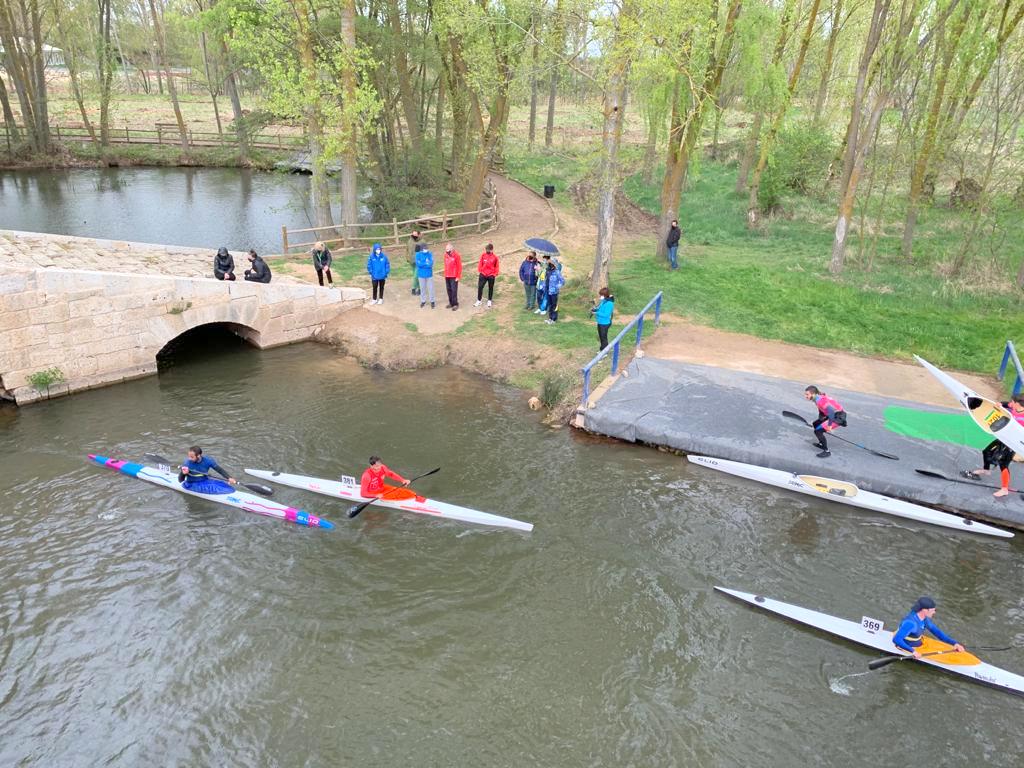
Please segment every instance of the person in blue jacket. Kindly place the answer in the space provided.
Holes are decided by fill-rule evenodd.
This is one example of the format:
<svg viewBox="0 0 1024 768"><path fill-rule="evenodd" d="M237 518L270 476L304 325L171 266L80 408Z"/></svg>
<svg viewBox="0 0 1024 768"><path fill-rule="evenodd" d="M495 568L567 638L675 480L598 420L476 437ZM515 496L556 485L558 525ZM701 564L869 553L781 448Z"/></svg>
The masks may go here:
<svg viewBox="0 0 1024 768"><path fill-rule="evenodd" d="M424 307L428 299L428 293L431 309L435 308L435 297L433 279L433 255L424 243L417 243L415 254L416 272L419 282L420 308Z"/></svg>
<svg viewBox="0 0 1024 768"><path fill-rule="evenodd" d="M939 640L953 646L954 651L963 651L964 647L954 639L943 632L932 620L936 610L936 602L930 597L921 597L915 602L907 616L903 619L893 637L893 643L899 648L913 654L914 658L921 658L920 648L924 632L928 631Z"/></svg>
<svg viewBox="0 0 1024 768"><path fill-rule="evenodd" d="M614 296L611 295L608 288L604 287L599 290L598 295L599 303L591 308L590 312L594 316L597 328L599 339L599 352L608 346L608 335L614 311Z"/></svg>
<svg viewBox="0 0 1024 768"><path fill-rule="evenodd" d="M546 268L545 289L547 295L548 307L548 318L545 323L552 324L557 323L558 315L558 301L561 288L565 282L560 271L556 268L555 264L549 261Z"/></svg>
<svg viewBox="0 0 1024 768"><path fill-rule="evenodd" d="M538 274L537 276L537 257L535 251L531 251L519 267L519 277L524 287L526 301L525 310L532 310L536 305Z"/></svg>
<svg viewBox="0 0 1024 768"><path fill-rule="evenodd" d="M230 493L238 482L222 468L217 463L212 457L204 457L202 450L199 446L191 446L188 451L188 457L186 461L179 469L178 482L182 484L185 489L200 493L221 494ZM210 471L216 471L227 479L227 483L209 476Z"/></svg>
<svg viewBox="0 0 1024 768"><path fill-rule="evenodd" d="M390 263L380 244L374 243L367 262L367 269L372 281L372 297L371 304L383 304L384 292L386 280L390 273Z"/></svg>

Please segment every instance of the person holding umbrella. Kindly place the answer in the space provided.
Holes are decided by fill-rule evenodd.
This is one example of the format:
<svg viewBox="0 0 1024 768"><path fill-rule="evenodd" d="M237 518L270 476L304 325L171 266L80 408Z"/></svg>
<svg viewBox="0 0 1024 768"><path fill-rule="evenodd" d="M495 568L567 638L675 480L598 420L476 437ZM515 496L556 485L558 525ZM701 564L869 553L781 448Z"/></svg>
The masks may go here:
<svg viewBox="0 0 1024 768"><path fill-rule="evenodd" d="M537 284L538 280L537 269L537 257L535 251L530 251L526 258L520 266L519 273L519 277L524 287L526 303L525 310L529 311L535 308L536 304Z"/></svg>
<svg viewBox="0 0 1024 768"><path fill-rule="evenodd" d="M548 308L547 279L547 264L551 262L552 258L558 256L560 252L557 246L552 242L542 238L530 238L524 241L524 246L536 254L542 254L544 262L538 262L536 292L536 306L535 313L540 314L546 313ZM561 265L555 260L555 267L560 271Z"/></svg>

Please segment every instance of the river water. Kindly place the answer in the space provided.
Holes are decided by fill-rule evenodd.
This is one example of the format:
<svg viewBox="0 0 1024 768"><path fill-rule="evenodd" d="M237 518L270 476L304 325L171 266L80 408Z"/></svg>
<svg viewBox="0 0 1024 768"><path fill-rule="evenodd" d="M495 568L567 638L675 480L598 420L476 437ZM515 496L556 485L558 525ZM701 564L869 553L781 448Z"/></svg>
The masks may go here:
<svg viewBox="0 0 1024 768"><path fill-rule="evenodd" d="M668 454L545 428L525 407L523 393L450 369L397 374L364 370L323 346L308 344L261 352L236 347L170 367L157 376L21 409L0 409L3 511L0 515L0 765L465 766L790 766L913 762L922 765L1018 765L1024 746L1020 698L925 668L903 664L864 674L876 655L713 594L715 584L754 591L857 620L865 614L893 624L921 593L940 600L939 623L964 642L988 645L1023 644L1022 545L905 524L713 474ZM444 523L372 508L348 522L343 504L280 486L274 496L338 521L335 532L306 529L176 494L87 463L89 451L136 459L147 450L177 457L196 441L237 474L244 466L285 469L320 476L357 473L372 452L406 475L441 465L442 471L417 486L425 494L536 523L533 534ZM989 655L992 662L1024 673L1024 650Z"/></svg>
<svg viewBox="0 0 1024 768"><path fill-rule="evenodd" d="M310 205L310 176L232 168L173 168L117 168L23 171L0 171L0 228L161 244L214 248L224 245L235 250L255 249L261 253L280 253L282 224L290 230L315 226ZM332 189L336 194L338 181L332 180Z"/></svg>

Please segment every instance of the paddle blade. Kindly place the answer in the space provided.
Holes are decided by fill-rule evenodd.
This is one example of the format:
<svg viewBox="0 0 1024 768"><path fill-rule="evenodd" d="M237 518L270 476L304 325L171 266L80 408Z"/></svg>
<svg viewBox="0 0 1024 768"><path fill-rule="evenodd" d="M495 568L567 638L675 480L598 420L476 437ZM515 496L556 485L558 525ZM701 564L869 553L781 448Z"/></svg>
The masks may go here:
<svg viewBox="0 0 1024 768"><path fill-rule="evenodd" d="M364 502L356 506L350 508L347 513L347 518L352 519L359 515L366 507L373 503L374 500L369 500L371 501Z"/></svg>
<svg viewBox="0 0 1024 768"><path fill-rule="evenodd" d="M888 656L874 660L868 664L868 668L871 672L907 657L897 656Z"/></svg>
<svg viewBox="0 0 1024 768"><path fill-rule="evenodd" d="M273 493L273 489L264 485L252 483L238 483L238 485L264 496L271 496Z"/></svg>
<svg viewBox="0 0 1024 768"><path fill-rule="evenodd" d="M160 465L164 465L169 467L173 466L169 459L159 455L151 453L145 453L143 456L144 461L151 462Z"/></svg>
<svg viewBox="0 0 1024 768"><path fill-rule="evenodd" d="M809 425L809 422L801 415L791 411L785 410L781 412L783 416L795 419Z"/></svg>
<svg viewBox="0 0 1024 768"><path fill-rule="evenodd" d="M948 480L953 480L940 472L924 469L918 468L914 471L922 475L939 479Z"/></svg>

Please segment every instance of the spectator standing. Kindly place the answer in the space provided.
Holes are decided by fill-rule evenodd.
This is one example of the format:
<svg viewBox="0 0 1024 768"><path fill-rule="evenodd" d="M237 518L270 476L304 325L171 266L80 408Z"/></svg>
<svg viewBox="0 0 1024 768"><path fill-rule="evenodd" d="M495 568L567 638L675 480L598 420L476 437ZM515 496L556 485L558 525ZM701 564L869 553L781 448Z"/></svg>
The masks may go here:
<svg viewBox="0 0 1024 768"><path fill-rule="evenodd" d="M549 324L556 324L558 317L558 302L560 291L565 282L560 271L558 270L553 262L549 261L546 268L546 291L548 302L548 319L545 321Z"/></svg>
<svg viewBox="0 0 1024 768"><path fill-rule="evenodd" d="M417 271L416 266L416 254L421 235L420 230L414 230L410 236L407 252L407 259L412 269L412 284L411 295L419 295L420 291Z"/></svg>
<svg viewBox="0 0 1024 768"><path fill-rule="evenodd" d="M537 273L537 259L535 251L531 251L519 267L519 278L523 284L526 301L525 310L533 310L536 304L538 276Z"/></svg>
<svg viewBox="0 0 1024 768"><path fill-rule="evenodd" d="M499 261L497 255L493 252L493 243L488 243L478 261L478 297L473 306L478 307L482 304L483 291L484 285L488 286L488 297L487 304L488 308L492 307L492 303L495 279L499 273Z"/></svg>
<svg viewBox="0 0 1024 768"><path fill-rule="evenodd" d="M431 308L435 308L435 297L433 279L433 253L427 249L425 244L421 243L416 245L416 272L419 283L420 307L424 308L428 295Z"/></svg>
<svg viewBox="0 0 1024 768"><path fill-rule="evenodd" d="M670 228L666 239L666 243L668 254L668 258L672 270L678 269L677 256L678 249L681 236L681 232L677 220L672 220Z"/></svg>
<svg viewBox="0 0 1024 768"><path fill-rule="evenodd" d="M324 287L324 275L326 274L328 285L333 287L333 281L330 267L332 263L332 254L323 242L316 242L312 251L313 265L317 274L319 285Z"/></svg>
<svg viewBox="0 0 1024 768"><path fill-rule="evenodd" d="M220 280L235 281L236 277L234 273L235 266L233 258L227 248L222 246L219 249L214 259L214 274L216 279Z"/></svg>
<svg viewBox="0 0 1024 768"><path fill-rule="evenodd" d="M371 304L383 304L385 283L390 271L390 263L379 242L374 244L367 262L367 270L372 280L372 297Z"/></svg>
<svg viewBox="0 0 1024 768"><path fill-rule="evenodd" d="M248 257L250 264L250 269L245 270L244 279L249 281L267 284L271 281L272 274L270 268L262 258L257 254L255 250L250 249L248 252Z"/></svg>
<svg viewBox="0 0 1024 768"><path fill-rule="evenodd" d="M458 292L459 284L462 274L462 259L458 251L453 246L450 242L446 244L444 258L444 275L447 294L449 303L446 307L455 311L459 309Z"/></svg>
<svg viewBox="0 0 1024 768"><path fill-rule="evenodd" d="M614 309L614 298L610 293L608 288L601 288L598 293L598 299L599 303L590 310L595 319L599 340L599 351L604 350L608 345L608 335L612 320Z"/></svg>

